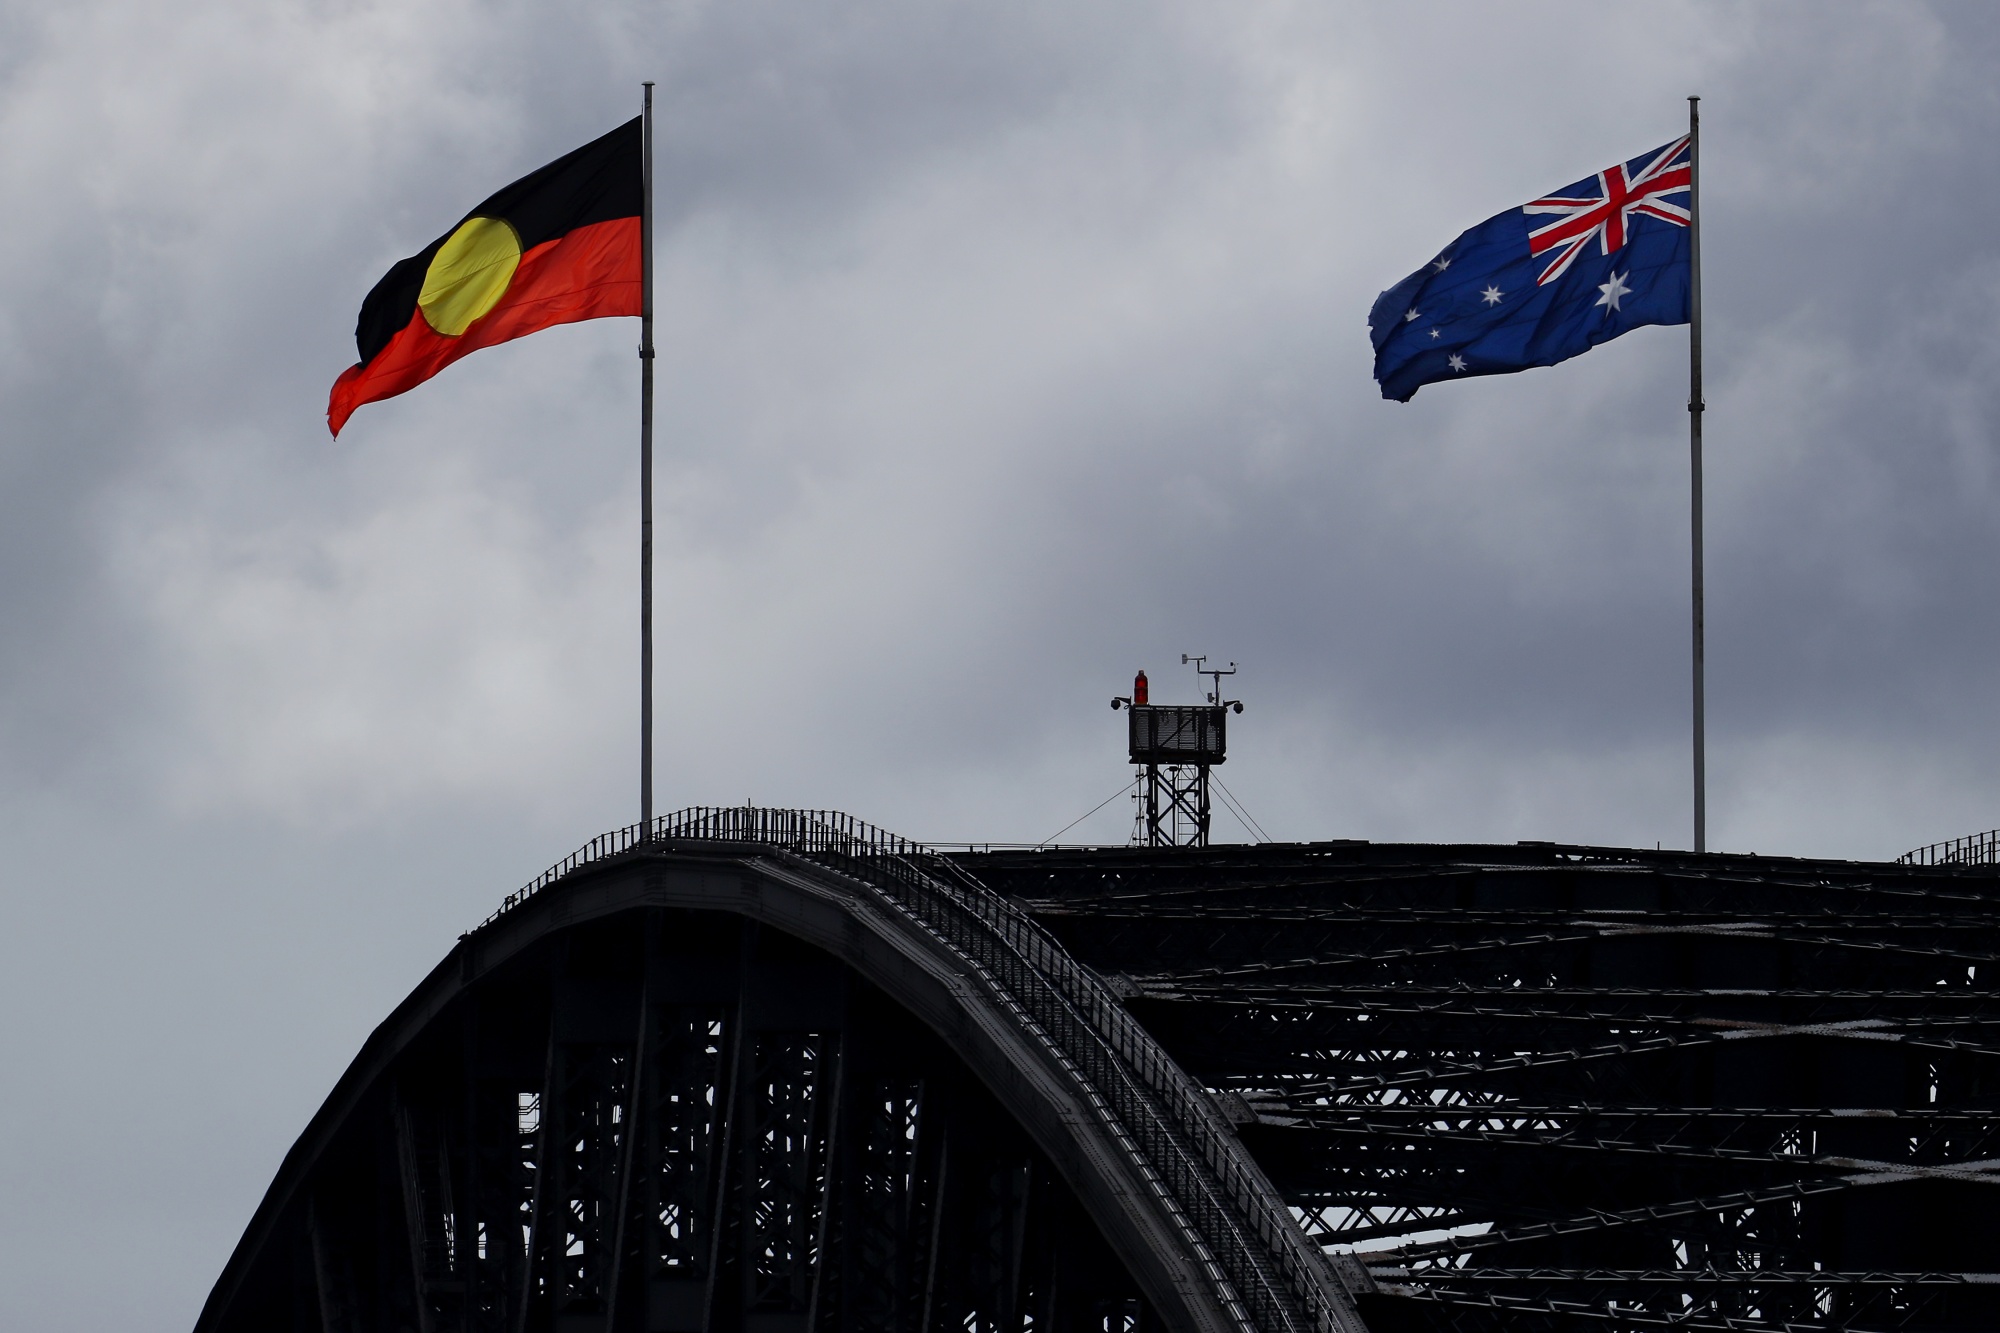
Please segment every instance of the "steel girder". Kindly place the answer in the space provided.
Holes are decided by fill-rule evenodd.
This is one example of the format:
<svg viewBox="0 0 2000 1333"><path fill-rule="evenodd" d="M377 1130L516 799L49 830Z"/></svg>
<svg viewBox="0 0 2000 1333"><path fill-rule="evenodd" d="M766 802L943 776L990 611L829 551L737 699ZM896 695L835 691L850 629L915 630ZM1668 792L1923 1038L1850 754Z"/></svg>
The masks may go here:
<svg viewBox="0 0 2000 1333"><path fill-rule="evenodd" d="M1359 1327L1337 1272L1378 1330L2000 1328L1999 1071L1997 872L1566 848L1313 846L934 855L832 815L710 810L599 841L509 902L378 1033L287 1163L205 1312L203 1328L597 1329ZM1309 1231L1331 1268L1300 1261Z"/></svg>
<svg viewBox="0 0 2000 1333"><path fill-rule="evenodd" d="M1546 846L1415 848L1346 843L1172 852L1126 849L962 853L968 871L1019 901L1079 959L1098 971L1170 1053L1225 1106L1280 1193L1354 1283L1373 1329L1991 1329L2000 1321L2000 1024L2000 873L1994 866L1929 868Z"/></svg>
<svg viewBox="0 0 2000 1333"><path fill-rule="evenodd" d="M486 1333L869 1329L1365 1333L1351 1301L1217 1109L1100 984L1022 915L947 863L855 823L783 811L689 812L591 844L467 938L374 1035L288 1157L204 1309L199 1333L261 1329Z"/></svg>

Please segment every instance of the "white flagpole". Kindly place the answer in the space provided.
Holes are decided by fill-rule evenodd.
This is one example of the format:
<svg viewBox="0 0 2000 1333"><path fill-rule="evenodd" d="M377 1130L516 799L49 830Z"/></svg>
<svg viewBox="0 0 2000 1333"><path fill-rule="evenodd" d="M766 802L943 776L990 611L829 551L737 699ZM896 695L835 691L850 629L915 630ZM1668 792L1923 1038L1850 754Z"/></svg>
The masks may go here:
<svg viewBox="0 0 2000 1333"><path fill-rule="evenodd" d="M1703 424L1701 270L1698 194L1699 168L1699 96L1690 96L1689 160L1690 164L1690 389L1689 402L1691 478L1692 616L1692 743L1694 852L1706 851L1705 741L1705 613L1704 609L1702 428Z"/></svg>
<svg viewBox="0 0 2000 1333"><path fill-rule="evenodd" d="M652 80L643 83L642 142L642 211L641 215L642 339L639 351L642 373L640 489L641 493L641 789L642 840L651 840L653 819L653 613L652 488L654 371L652 258L653 204Z"/></svg>

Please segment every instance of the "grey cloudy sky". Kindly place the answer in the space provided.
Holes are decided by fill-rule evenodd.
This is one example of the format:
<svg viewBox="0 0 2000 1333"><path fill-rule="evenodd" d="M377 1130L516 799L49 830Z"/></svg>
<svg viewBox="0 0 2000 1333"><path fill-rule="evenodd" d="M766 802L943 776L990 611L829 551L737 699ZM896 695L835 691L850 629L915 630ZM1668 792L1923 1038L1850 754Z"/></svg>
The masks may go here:
<svg viewBox="0 0 2000 1333"><path fill-rule="evenodd" d="M323 407L369 285L496 187L634 114L641 79L659 80L661 800L837 806L918 838L1036 841L1126 780L1112 696L1145 666L1164 700L1193 698L1184 650L1242 663L1228 785L1279 838L1687 841L1685 331L1649 328L1556 369L1427 390L1405 407L1375 395L1364 322L1372 298L1474 222L1680 133L1688 92L1703 93L1709 372L1711 842L1722 849L1874 858L1997 824L2000 276L1991 157L2000 136L2000 12L1980 4L937 3L525 3L44 0L0 6L0 972L0 1327L119 1332L185 1329L285 1149L374 1022L506 891L635 808L636 327L602 320L483 352L327 439ZM1069 839L1123 841L1131 812L1115 800Z"/></svg>

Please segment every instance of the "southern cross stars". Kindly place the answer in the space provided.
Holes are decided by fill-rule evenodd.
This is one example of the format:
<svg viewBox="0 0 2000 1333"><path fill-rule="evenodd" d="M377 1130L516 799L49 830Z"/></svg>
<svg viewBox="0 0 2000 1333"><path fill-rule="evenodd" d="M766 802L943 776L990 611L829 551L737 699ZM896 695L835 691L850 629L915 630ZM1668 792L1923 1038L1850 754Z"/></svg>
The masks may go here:
<svg viewBox="0 0 2000 1333"><path fill-rule="evenodd" d="M1490 306L1498 304L1504 294L1497 286L1490 285L1481 292L1482 300Z"/></svg>
<svg viewBox="0 0 2000 1333"><path fill-rule="evenodd" d="M1452 261L1449 257L1441 257L1434 261L1433 266L1437 272L1442 272L1449 268Z"/></svg>
<svg viewBox="0 0 2000 1333"><path fill-rule="evenodd" d="M1405 322L1413 322L1420 317L1420 312L1414 308L1410 308L1404 317Z"/></svg>
<svg viewBox="0 0 2000 1333"><path fill-rule="evenodd" d="M1440 331L1434 328L1429 331L1429 336L1434 340L1440 338Z"/></svg>
<svg viewBox="0 0 2000 1333"><path fill-rule="evenodd" d="M1625 278L1630 274L1620 274L1614 271L1610 275L1610 279L1607 283L1599 285L1598 290L1603 294L1594 305L1607 307L1612 312L1619 311L1621 297L1631 293L1632 289L1625 283Z"/></svg>
<svg viewBox="0 0 2000 1333"><path fill-rule="evenodd" d="M1466 362L1461 355L1455 353L1448 356L1448 365L1454 373L1463 372L1466 368Z"/></svg>

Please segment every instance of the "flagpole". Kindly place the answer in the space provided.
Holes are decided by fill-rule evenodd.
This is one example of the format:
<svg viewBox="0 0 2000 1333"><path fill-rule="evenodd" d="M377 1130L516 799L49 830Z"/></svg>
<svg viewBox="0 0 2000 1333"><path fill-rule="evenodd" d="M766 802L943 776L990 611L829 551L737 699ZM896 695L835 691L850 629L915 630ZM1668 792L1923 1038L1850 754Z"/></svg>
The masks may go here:
<svg viewBox="0 0 2000 1333"><path fill-rule="evenodd" d="M642 294L640 359L642 372L640 485L641 493L641 749L640 768L642 840L651 840L653 820L653 548L652 486L654 372L652 255L653 243L653 143L652 110L654 82L643 83L642 150L641 271Z"/></svg>
<svg viewBox="0 0 2000 1333"><path fill-rule="evenodd" d="M1706 848L1705 744L1705 622L1703 552L1703 484L1702 427L1703 423L1701 269L1699 218L1699 96L1690 96L1689 162L1690 166L1690 392L1688 404L1690 426L1692 591L1692 713L1693 826L1694 852L1703 854Z"/></svg>

